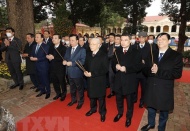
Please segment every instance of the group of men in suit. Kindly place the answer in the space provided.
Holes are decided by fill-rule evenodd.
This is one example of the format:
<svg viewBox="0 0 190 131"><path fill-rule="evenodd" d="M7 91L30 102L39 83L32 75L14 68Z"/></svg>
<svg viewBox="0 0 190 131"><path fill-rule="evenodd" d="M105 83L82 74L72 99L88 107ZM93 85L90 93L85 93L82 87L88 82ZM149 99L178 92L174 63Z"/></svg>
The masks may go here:
<svg viewBox="0 0 190 131"><path fill-rule="evenodd" d="M134 108L134 103L137 102L137 94L139 82L141 86L141 97L139 107L142 108L146 105L148 112L148 124L141 128L142 131L147 131L155 127L155 114L158 109L160 113L158 131L164 131L168 117L168 112L174 108L174 97L173 95L174 79L181 77L183 64L181 54L169 48L170 35L166 33L162 33L157 36L157 44L153 43L154 36L150 35L147 40L147 32L140 32L138 36L139 38L139 42L135 42L136 36L134 35L123 34L120 36L113 33L109 34L109 43L105 44L103 38L99 35L94 38L89 38L87 42L83 37L79 37L75 34L71 34L69 37L69 46L64 46L61 42L61 36L57 34L53 34L53 39L49 38L49 32L45 30L44 35L40 33L33 34L29 33L26 36L27 43L21 57L26 58L26 64L27 72L30 76L32 82L36 90L41 92L35 97L39 97L46 93L45 99L49 99L51 93L50 86L50 82L52 82L56 93L56 96L52 99L57 100L59 97L61 101L64 101L67 92L66 85L66 74L70 83L71 102L67 103L69 107L77 103L76 109L81 109L84 102L84 76L86 77L87 83L87 91L90 102L90 109L86 114L86 116L90 116L97 111L97 100L99 104L100 121L104 122L106 118L106 89L109 82L110 88L110 93L107 98L110 98L116 95L116 103L118 112L112 121L117 122L123 116L124 108L124 98L127 102L127 109L125 126L130 127ZM5 39L1 50L6 52L6 62L15 84L9 88L14 88L20 85L19 89L23 89L23 80L22 73L20 69L21 60L20 55L21 48L21 43L18 39L14 37L14 29L10 28L6 29L7 37L11 40Z"/></svg>

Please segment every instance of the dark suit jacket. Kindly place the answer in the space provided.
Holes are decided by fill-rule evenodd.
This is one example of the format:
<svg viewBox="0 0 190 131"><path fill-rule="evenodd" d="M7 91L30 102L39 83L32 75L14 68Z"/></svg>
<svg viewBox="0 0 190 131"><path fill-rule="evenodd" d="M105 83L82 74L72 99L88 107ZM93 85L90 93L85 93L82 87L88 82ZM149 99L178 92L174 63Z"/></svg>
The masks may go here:
<svg viewBox="0 0 190 131"><path fill-rule="evenodd" d="M75 50L74 54L71 55L71 51L72 47L67 48L66 53L64 57L64 58L66 61L70 61L72 62L72 66L68 66L67 69L67 73L70 78L83 78L83 72L78 66L75 62L76 61L80 61L83 66L85 61L86 55L86 51L82 46L81 48L78 44L78 46Z"/></svg>
<svg viewBox="0 0 190 131"><path fill-rule="evenodd" d="M22 44L20 40L18 38L14 37L12 41L10 42L10 46L6 47L4 43L2 44L1 51L6 51L5 56L5 61L6 63L11 61L11 62L15 63L17 62L21 63L21 59L20 52L22 49Z"/></svg>
<svg viewBox="0 0 190 131"><path fill-rule="evenodd" d="M29 43L28 42L25 46L23 54L24 53L26 53L30 55L24 59L26 59L26 68L27 74L35 74L35 62L30 60L30 56L32 52L33 48L33 46L36 46L36 42L34 41L29 47Z"/></svg>
<svg viewBox="0 0 190 131"><path fill-rule="evenodd" d="M53 46L52 39L50 37L47 42L46 42L44 38L44 43L50 46Z"/></svg>
<svg viewBox="0 0 190 131"><path fill-rule="evenodd" d="M31 55L32 57L36 57L39 59L35 62L36 68L37 70L41 72L42 72L46 71L45 72L49 71L49 62L47 58L46 57L46 52L48 55L49 51L49 45L42 43L41 46L38 51L36 55L35 53L36 47L36 45L34 45L32 51Z"/></svg>
<svg viewBox="0 0 190 131"><path fill-rule="evenodd" d="M126 72L117 71L116 68L116 64L118 64L117 59L115 54L112 61L112 66L114 71L116 72L114 86L114 91L122 95L127 95L135 92L136 90L136 78L137 72L141 70L142 69L142 65L140 53L139 51L135 49L130 46L128 50L124 55L123 50L123 48L120 48L116 50L117 58L118 56L119 63L121 66L125 66L126 68Z"/></svg>
<svg viewBox="0 0 190 131"><path fill-rule="evenodd" d="M153 55L154 57L154 64L155 62L158 66L158 70L156 74L152 74L151 71L152 64L150 56L147 62L146 60L146 68L143 69L143 70L147 77L148 75L147 84L147 85L145 93L145 103L148 107L152 107L159 110L173 110L174 106L174 79L177 79L181 77L182 75L182 70L183 66L182 57L181 53L179 53L175 51L170 48L168 48L168 49L165 53L160 62L158 62L158 60L159 50L155 51Z"/></svg>
<svg viewBox="0 0 190 131"><path fill-rule="evenodd" d="M66 52L66 48L67 49L64 45L60 44L55 50L54 46L51 46L49 52L50 55L51 53L54 57L54 59L50 61L50 73L63 74L67 73L66 72L66 66L62 64L63 61L62 56L63 58ZM60 52L60 56L59 54Z"/></svg>
<svg viewBox="0 0 190 131"><path fill-rule="evenodd" d="M108 58L106 53L100 50L99 50L95 56L93 58L91 52L88 52L85 62L85 69L89 72L91 72L92 76L89 78L87 78L87 82L88 86L87 90L88 92L88 96L91 98L95 98L102 97L106 95L106 75L108 71Z"/></svg>

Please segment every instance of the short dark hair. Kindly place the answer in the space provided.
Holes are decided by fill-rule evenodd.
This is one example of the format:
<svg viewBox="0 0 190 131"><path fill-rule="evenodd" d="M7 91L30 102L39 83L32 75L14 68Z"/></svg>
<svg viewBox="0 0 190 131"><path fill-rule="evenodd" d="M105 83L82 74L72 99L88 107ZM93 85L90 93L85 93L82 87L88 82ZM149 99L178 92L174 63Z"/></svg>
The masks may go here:
<svg viewBox="0 0 190 131"><path fill-rule="evenodd" d="M41 38L44 38L44 35L41 33L36 33L36 35L39 34L41 35Z"/></svg>
<svg viewBox="0 0 190 131"><path fill-rule="evenodd" d="M121 37L124 36L130 37L128 38L131 39L131 35L127 33L124 33L121 35Z"/></svg>
<svg viewBox="0 0 190 131"><path fill-rule="evenodd" d="M10 31L15 32L15 30L11 27L7 27L6 30L12 30Z"/></svg>
<svg viewBox="0 0 190 131"><path fill-rule="evenodd" d="M118 34L116 35L114 36L116 37L120 37L122 36Z"/></svg>
<svg viewBox="0 0 190 131"><path fill-rule="evenodd" d="M69 37L70 38L71 37L75 37L77 41L78 39L79 41L78 35L74 34L70 34Z"/></svg>
<svg viewBox="0 0 190 131"><path fill-rule="evenodd" d="M61 35L57 34L53 34L53 36L57 35L59 39L62 39Z"/></svg>
<svg viewBox="0 0 190 131"><path fill-rule="evenodd" d="M34 34L32 33L28 33L25 35L28 35L32 38L34 38Z"/></svg>
<svg viewBox="0 0 190 131"><path fill-rule="evenodd" d="M103 39L104 38L100 35L98 35L97 38L99 38Z"/></svg>
<svg viewBox="0 0 190 131"><path fill-rule="evenodd" d="M155 36L153 35L149 35L148 38L151 36L153 37L154 40L155 38Z"/></svg>
<svg viewBox="0 0 190 131"><path fill-rule="evenodd" d="M82 38L83 40L84 42L85 40L85 38L83 37L79 37L79 39Z"/></svg>
<svg viewBox="0 0 190 131"><path fill-rule="evenodd" d="M114 33L110 33L109 35L110 37L110 35L115 37L115 34Z"/></svg>
<svg viewBox="0 0 190 131"><path fill-rule="evenodd" d="M48 32L49 35L51 33L47 30L43 31L46 32Z"/></svg>
<svg viewBox="0 0 190 131"><path fill-rule="evenodd" d="M159 36L160 37L164 35L167 35L165 36L169 39L167 40L170 40L170 35L167 33L161 33L157 35L156 40Z"/></svg>

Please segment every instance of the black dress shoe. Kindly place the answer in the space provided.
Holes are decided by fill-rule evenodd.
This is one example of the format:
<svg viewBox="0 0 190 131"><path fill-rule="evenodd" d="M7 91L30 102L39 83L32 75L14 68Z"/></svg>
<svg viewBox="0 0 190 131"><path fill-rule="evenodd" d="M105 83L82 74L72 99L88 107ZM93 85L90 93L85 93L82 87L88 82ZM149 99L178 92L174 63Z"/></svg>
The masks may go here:
<svg viewBox="0 0 190 131"><path fill-rule="evenodd" d="M139 107L139 108L143 108L144 102L140 102Z"/></svg>
<svg viewBox="0 0 190 131"><path fill-rule="evenodd" d="M101 115L101 122L104 122L105 120L105 115Z"/></svg>
<svg viewBox="0 0 190 131"><path fill-rule="evenodd" d="M61 95L56 95L53 99L53 100L57 100L60 96Z"/></svg>
<svg viewBox="0 0 190 131"><path fill-rule="evenodd" d="M67 107L68 106L71 106L76 103L78 102L76 101L68 103Z"/></svg>
<svg viewBox="0 0 190 131"><path fill-rule="evenodd" d="M33 86L31 87L30 88L30 89L34 89L38 87Z"/></svg>
<svg viewBox="0 0 190 131"><path fill-rule="evenodd" d="M120 114L117 114L114 119L113 121L116 122L120 120L120 118L124 115Z"/></svg>
<svg viewBox="0 0 190 131"><path fill-rule="evenodd" d="M39 92L41 90L37 88L35 91L35 92Z"/></svg>
<svg viewBox="0 0 190 131"><path fill-rule="evenodd" d="M15 84L9 87L11 89L17 88L15 87L19 86L19 84Z"/></svg>
<svg viewBox="0 0 190 131"><path fill-rule="evenodd" d="M19 90L21 90L25 87L22 85L21 85L19 86Z"/></svg>
<svg viewBox="0 0 190 131"><path fill-rule="evenodd" d="M60 99L60 101L64 101L66 97L67 96L61 96Z"/></svg>
<svg viewBox="0 0 190 131"><path fill-rule="evenodd" d="M92 114L98 112L96 111L88 111L86 114L86 116L91 116Z"/></svg>
<svg viewBox="0 0 190 131"><path fill-rule="evenodd" d="M46 94L41 92L37 95L35 96L38 97L39 97L43 95L44 94Z"/></svg>
<svg viewBox="0 0 190 131"><path fill-rule="evenodd" d="M106 97L109 98L110 98L116 94L113 92Z"/></svg>
<svg viewBox="0 0 190 131"><path fill-rule="evenodd" d="M78 104L76 108L77 109L81 109L81 108L83 104Z"/></svg>
<svg viewBox="0 0 190 131"><path fill-rule="evenodd" d="M155 126L152 126L148 124L144 126L141 128L141 131L148 131L150 129L154 129Z"/></svg>
<svg viewBox="0 0 190 131"><path fill-rule="evenodd" d="M46 94L45 99L48 99L50 96L50 94Z"/></svg>
<svg viewBox="0 0 190 131"><path fill-rule="evenodd" d="M129 127L131 124L131 119L127 119L125 125L127 127Z"/></svg>

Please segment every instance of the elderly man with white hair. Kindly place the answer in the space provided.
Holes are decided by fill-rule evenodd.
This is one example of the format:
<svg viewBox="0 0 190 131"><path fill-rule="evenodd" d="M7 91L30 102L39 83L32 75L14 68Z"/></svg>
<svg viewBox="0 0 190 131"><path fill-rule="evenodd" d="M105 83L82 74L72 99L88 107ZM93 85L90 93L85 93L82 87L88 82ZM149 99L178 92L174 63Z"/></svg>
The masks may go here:
<svg viewBox="0 0 190 131"><path fill-rule="evenodd" d="M97 38L92 38L89 47L90 45L90 50L92 51L88 53L86 57L85 63L85 67L86 71L85 70L84 74L87 78L87 82L88 86L87 90L88 96L90 99L90 106L91 110L86 113L86 116L90 116L91 115L97 111L97 99L99 103L99 112L101 116L100 118L101 122L105 122L106 108L105 98L106 94L106 75L108 71L108 58L106 54L103 51L99 50L101 43L99 39Z"/></svg>

